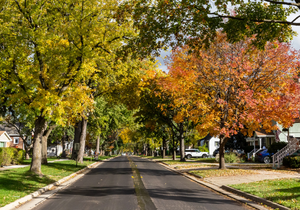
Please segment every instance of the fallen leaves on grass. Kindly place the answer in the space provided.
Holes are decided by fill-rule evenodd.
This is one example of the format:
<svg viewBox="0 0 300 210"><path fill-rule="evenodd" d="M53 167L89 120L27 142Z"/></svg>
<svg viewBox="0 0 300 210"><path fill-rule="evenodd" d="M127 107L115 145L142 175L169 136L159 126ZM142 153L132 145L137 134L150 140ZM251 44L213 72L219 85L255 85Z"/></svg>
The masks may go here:
<svg viewBox="0 0 300 210"><path fill-rule="evenodd" d="M243 175L247 175L258 174L258 172L253 170L235 169L227 169L223 170L219 169L212 169L208 170L192 171L189 172L195 174L204 178L211 177L217 177L230 176Z"/></svg>

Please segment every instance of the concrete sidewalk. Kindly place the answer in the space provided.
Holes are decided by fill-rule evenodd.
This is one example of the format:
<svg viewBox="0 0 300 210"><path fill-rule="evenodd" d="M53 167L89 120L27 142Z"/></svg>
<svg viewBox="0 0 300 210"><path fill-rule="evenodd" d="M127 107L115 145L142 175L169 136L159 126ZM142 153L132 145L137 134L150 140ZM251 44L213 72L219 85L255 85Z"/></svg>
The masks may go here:
<svg viewBox="0 0 300 210"><path fill-rule="evenodd" d="M0 167L0 171L2 171L10 169L21 168L29 166L30 165L13 165L11 166L6 166Z"/></svg>

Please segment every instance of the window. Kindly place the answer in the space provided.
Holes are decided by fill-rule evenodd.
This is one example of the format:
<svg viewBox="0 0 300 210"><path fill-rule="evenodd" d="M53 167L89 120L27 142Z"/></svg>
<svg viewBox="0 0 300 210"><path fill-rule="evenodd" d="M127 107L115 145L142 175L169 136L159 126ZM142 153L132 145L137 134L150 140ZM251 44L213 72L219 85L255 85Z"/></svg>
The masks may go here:
<svg viewBox="0 0 300 210"><path fill-rule="evenodd" d="M3 147L5 147L5 142L0 142L0 148Z"/></svg>
<svg viewBox="0 0 300 210"><path fill-rule="evenodd" d="M14 144L19 144L19 137L14 137Z"/></svg>

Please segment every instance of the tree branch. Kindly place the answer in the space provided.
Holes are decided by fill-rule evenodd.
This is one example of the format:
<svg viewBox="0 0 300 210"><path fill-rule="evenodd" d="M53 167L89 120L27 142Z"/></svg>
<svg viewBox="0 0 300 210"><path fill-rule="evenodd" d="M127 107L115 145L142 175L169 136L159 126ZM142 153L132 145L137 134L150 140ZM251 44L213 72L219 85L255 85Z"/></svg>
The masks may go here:
<svg viewBox="0 0 300 210"><path fill-rule="evenodd" d="M265 1L273 4L277 4L286 5L295 6L299 7L300 5L300 3L285 2L281 2L269 0L263 0Z"/></svg>
<svg viewBox="0 0 300 210"><path fill-rule="evenodd" d="M276 23L285 24L289 25L300 26L300 23L296 23L288 21L277 20L263 19L250 19L252 18L248 19L253 22L266 23ZM240 20L248 20L247 18L237 17L236 16L222 15L216 13L212 13L218 17L222 18L226 18ZM293 21L295 21L294 19Z"/></svg>

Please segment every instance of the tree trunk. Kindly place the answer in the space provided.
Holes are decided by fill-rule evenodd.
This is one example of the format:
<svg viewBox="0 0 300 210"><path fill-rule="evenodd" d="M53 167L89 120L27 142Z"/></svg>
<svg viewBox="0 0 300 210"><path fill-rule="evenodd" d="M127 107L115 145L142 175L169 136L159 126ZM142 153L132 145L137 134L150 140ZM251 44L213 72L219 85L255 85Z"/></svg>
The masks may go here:
<svg viewBox="0 0 300 210"><path fill-rule="evenodd" d="M100 136L97 137L96 148L96 155L100 154L99 153L99 148L100 140Z"/></svg>
<svg viewBox="0 0 300 210"><path fill-rule="evenodd" d="M87 124L88 120L83 118L82 119L81 128L80 141L80 145L78 153L77 160L79 163L83 163L83 158L85 146L86 135L87 129Z"/></svg>
<svg viewBox="0 0 300 210"><path fill-rule="evenodd" d="M27 142L24 142L25 150L25 158L26 160L30 159L30 157L29 153L32 146L27 144ZM27 141L28 137L27 139L24 141Z"/></svg>
<svg viewBox="0 0 300 210"><path fill-rule="evenodd" d="M225 145L228 139L228 138L223 137L225 136L220 136L220 140L219 155L219 169L226 169L224 156L225 152Z"/></svg>
<svg viewBox="0 0 300 210"><path fill-rule="evenodd" d="M42 138L42 157L41 164L46 165L48 164L47 159L47 141L49 136L52 131L56 126L57 125L53 125L51 126L47 129L44 132Z"/></svg>
<svg viewBox="0 0 300 210"><path fill-rule="evenodd" d="M35 121L35 128L33 140L33 153L30 170L32 172L39 175L42 175L41 168L41 156L42 138L43 134L47 126L47 123L45 118L41 116L39 116Z"/></svg>
<svg viewBox="0 0 300 210"><path fill-rule="evenodd" d="M29 153L30 152L26 150L25 159L28 160L30 159Z"/></svg>
<svg viewBox="0 0 300 210"><path fill-rule="evenodd" d="M165 158L166 150L166 140L164 136L163 138L163 143L162 147L163 145L162 158L164 159Z"/></svg>
<svg viewBox="0 0 300 210"><path fill-rule="evenodd" d="M148 156L148 146L146 144L145 155L146 156Z"/></svg>
<svg viewBox="0 0 300 210"><path fill-rule="evenodd" d="M75 149L74 151L75 147L75 143L80 143L80 137L82 126L82 121L81 121L77 122L77 123L75 127L74 140L73 145L72 154L71 158L74 159L75 159L75 153L74 155Z"/></svg>
<svg viewBox="0 0 300 210"><path fill-rule="evenodd" d="M61 140L62 146L62 151L61 158L66 158L67 154L66 156L65 146L66 140L67 142L69 137L66 135L66 131L64 131L64 135L63 135Z"/></svg>
<svg viewBox="0 0 300 210"><path fill-rule="evenodd" d="M185 156L185 141L183 135L183 125L181 122L180 127L179 137L180 145L180 161L186 161Z"/></svg>
<svg viewBox="0 0 300 210"><path fill-rule="evenodd" d="M176 148L174 146L173 151L173 160L176 160Z"/></svg>
<svg viewBox="0 0 300 210"><path fill-rule="evenodd" d="M172 127L172 132L173 146L173 160L176 160L176 151L175 138L175 132L174 132Z"/></svg>

